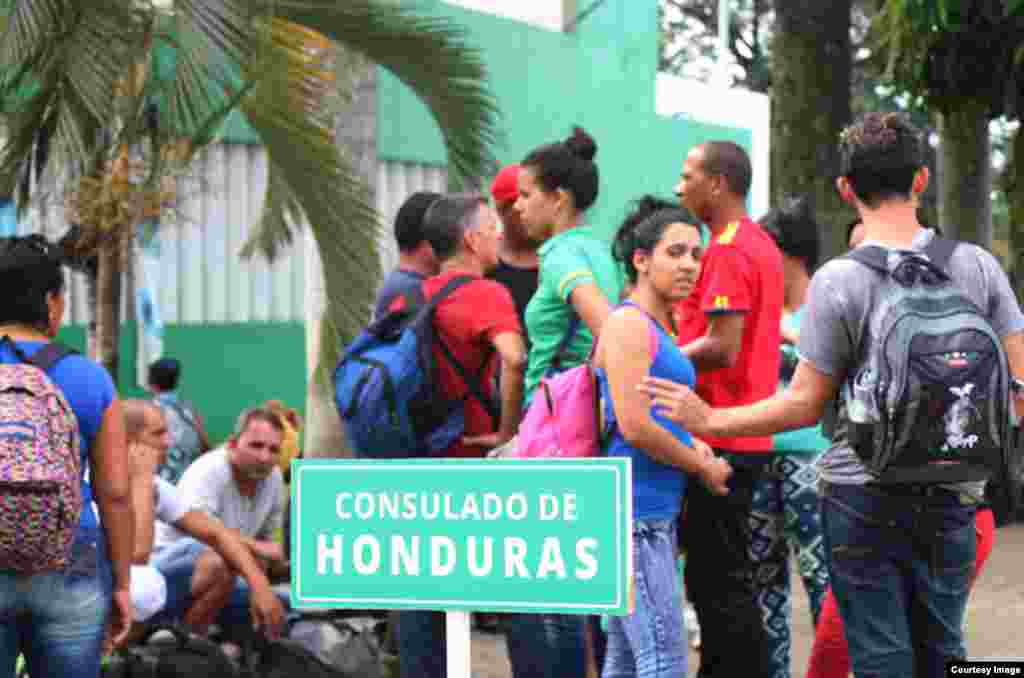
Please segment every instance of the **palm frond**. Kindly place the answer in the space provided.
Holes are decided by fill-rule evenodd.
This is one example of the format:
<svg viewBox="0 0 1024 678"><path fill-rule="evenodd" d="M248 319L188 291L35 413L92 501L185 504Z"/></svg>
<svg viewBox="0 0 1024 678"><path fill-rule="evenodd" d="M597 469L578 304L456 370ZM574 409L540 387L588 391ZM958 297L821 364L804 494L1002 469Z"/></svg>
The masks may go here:
<svg viewBox="0 0 1024 678"><path fill-rule="evenodd" d="M259 4L269 13L309 27L386 68L408 86L427 106L437 121L449 152L450 168L457 177L470 180L489 174L494 166L493 149L500 141L496 100L486 84L486 69L478 49L470 45L464 30L448 19L424 16L382 0L262 0Z"/></svg>
<svg viewBox="0 0 1024 678"><path fill-rule="evenodd" d="M267 186L262 213L258 222L250 227L247 239L240 251L240 257L247 259L259 254L272 261L277 257L281 250L292 243L295 232L301 225L305 217L302 205L297 195L285 178L283 170L275 164L271 164L268 169Z"/></svg>
<svg viewBox="0 0 1024 678"><path fill-rule="evenodd" d="M53 162L64 171L93 166L97 154L104 152L103 138L99 131L113 124L117 113L115 101L132 110L139 108L126 82L129 65L138 62L146 53L147 15L128 0L17 0L12 7L0 52L0 94L4 110L11 110L8 141L0 158L0 191L10 191L31 156L37 133L44 124L52 126L53 134L50 144Z"/></svg>
<svg viewBox="0 0 1024 678"><path fill-rule="evenodd" d="M243 113L264 142L271 169L267 206L260 228L266 235L257 235L257 244L279 244L297 221L299 204L318 244L327 288L328 308L324 326L332 330L333 340L323 344L328 354L321 356L321 366L334 362L330 352L349 340L366 322L380 272L377 251L378 223L376 213L368 199L368 189L354 167L338 149L335 140L333 116L326 102L333 95L335 79L328 40L295 23L277 19L260 20L258 57L249 67L261 75L252 94L242 102Z"/></svg>

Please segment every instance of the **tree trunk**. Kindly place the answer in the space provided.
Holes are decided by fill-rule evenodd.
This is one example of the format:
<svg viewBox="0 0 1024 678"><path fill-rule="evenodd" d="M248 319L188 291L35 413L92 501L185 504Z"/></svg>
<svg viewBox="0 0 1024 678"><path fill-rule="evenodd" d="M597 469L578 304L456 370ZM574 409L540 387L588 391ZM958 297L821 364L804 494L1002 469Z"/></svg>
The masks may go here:
<svg viewBox="0 0 1024 678"><path fill-rule="evenodd" d="M352 453L345 443L340 419L335 407L333 393L324 372L316 374L322 358L323 318L327 303L321 262L319 257L315 238L311 232L307 233L306 279L308 287L305 318L308 379L304 443L304 454L310 458L350 457ZM353 86L354 96L349 114L341 117L337 127L337 137L344 151L350 154L371 191L375 191L377 170L376 125L376 92L375 69L371 66L362 66L365 72ZM368 306L373 300L365 300Z"/></svg>
<svg viewBox="0 0 1024 678"><path fill-rule="evenodd" d="M941 141L941 172L939 192L939 223L945 234L990 248L992 244L992 221L991 194L992 180L989 126L990 109L983 105L972 105L958 111L939 114L939 129Z"/></svg>
<svg viewBox="0 0 1024 678"><path fill-rule="evenodd" d="M106 368L115 384L118 384L120 358L119 353L122 257L121 236L104 239L99 248L99 261L96 286L97 296L95 309L97 361Z"/></svg>
<svg viewBox="0 0 1024 678"><path fill-rule="evenodd" d="M850 39L851 19L851 0L775 0L775 32L772 43L771 138L771 193L773 204L778 205L786 195L808 194L813 196L817 219L824 229L822 253L825 258L846 250L844 224L855 215L838 198L833 183L839 168L838 145L839 132L851 119L851 93L852 63Z"/></svg>
<svg viewBox="0 0 1024 678"><path fill-rule="evenodd" d="M99 302L98 281L98 273L90 273L85 273L86 279L86 291L88 308L91 310L86 332L86 353L90 359L98 362L100 353L98 346L97 335Z"/></svg>
<svg viewBox="0 0 1024 678"><path fill-rule="evenodd" d="M1009 274L1018 299L1024 298L1024 240L1024 133L1019 127L1012 137L1010 157L1003 174L1003 188L1007 199L1009 211L1009 254L1007 264Z"/></svg>

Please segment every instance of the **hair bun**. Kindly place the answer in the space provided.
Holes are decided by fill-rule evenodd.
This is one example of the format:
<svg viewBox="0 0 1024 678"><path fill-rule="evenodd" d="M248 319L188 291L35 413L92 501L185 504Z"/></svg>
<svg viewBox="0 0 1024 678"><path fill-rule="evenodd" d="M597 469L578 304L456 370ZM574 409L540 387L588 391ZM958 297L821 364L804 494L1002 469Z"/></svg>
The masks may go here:
<svg viewBox="0 0 1024 678"><path fill-rule="evenodd" d="M572 134L569 138L565 140L564 144L572 154L588 162L592 162L597 152L597 145L593 138L581 127L575 126Z"/></svg>

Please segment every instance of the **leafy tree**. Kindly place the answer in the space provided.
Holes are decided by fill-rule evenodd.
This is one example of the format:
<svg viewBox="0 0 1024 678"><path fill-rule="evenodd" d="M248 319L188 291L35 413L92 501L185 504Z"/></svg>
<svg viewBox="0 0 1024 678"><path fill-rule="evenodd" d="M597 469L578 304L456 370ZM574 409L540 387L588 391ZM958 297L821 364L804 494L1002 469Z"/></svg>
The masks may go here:
<svg viewBox="0 0 1024 678"><path fill-rule="evenodd" d="M268 156L268 178L263 215L252 225L246 252L272 257L309 223L322 258L328 301L324 325L331 339L322 344L332 350L365 323L379 276L376 240L379 226L363 180L336 143L333 98L338 96L334 47L339 46L393 72L425 102L442 129L454 176L467 178L484 175L493 164L490 148L496 137L496 103L486 84L483 63L460 29L447 20L422 16L384 0L8 0L0 53L0 113L4 114L7 137L0 153L0 196L18 192L22 207L34 198L32 183L18 181L44 139L48 171L62 174L72 189L67 198L69 216L78 228L67 243L85 261L98 258L97 318L100 360L116 375L116 299L122 255L137 226L173 198L173 178L186 170L198 151L212 143L226 116L237 110L260 137ZM173 66L162 71L153 61L161 42L173 47Z"/></svg>
<svg viewBox="0 0 1024 678"><path fill-rule="evenodd" d="M661 22L661 45L659 63L659 71L706 79L717 56L718 36L718 0L664 0L659 6ZM767 92L771 85L767 37L772 21L771 0L730 0L730 56L737 66L738 75L734 79L735 85L758 92Z"/></svg>
<svg viewBox="0 0 1024 678"><path fill-rule="evenodd" d="M1018 93L1018 57L1024 43L1024 4L1018 0L886 0L874 25L879 47L887 54L887 74L896 86L922 98L927 107L938 114L941 142L939 220L943 227L961 238L989 246L992 238L991 194L992 178L989 121L1006 113L1016 114Z"/></svg>

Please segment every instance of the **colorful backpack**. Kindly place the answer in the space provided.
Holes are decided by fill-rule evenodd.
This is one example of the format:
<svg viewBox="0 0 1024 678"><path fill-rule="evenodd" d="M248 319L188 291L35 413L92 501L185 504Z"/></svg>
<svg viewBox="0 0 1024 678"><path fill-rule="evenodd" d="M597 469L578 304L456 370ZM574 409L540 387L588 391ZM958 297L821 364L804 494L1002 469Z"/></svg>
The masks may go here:
<svg viewBox="0 0 1024 678"><path fill-rule="evenodd" d="M73 350L55 343L46 344L29 359L10 338L5 336L0 341L10 344L21 363L0 364L0 571L12 571L22 574L33 574L61 569L68 563L83 506L81 488L80 434L77 418L60 389L47 375L48 371Z"/></svg>

